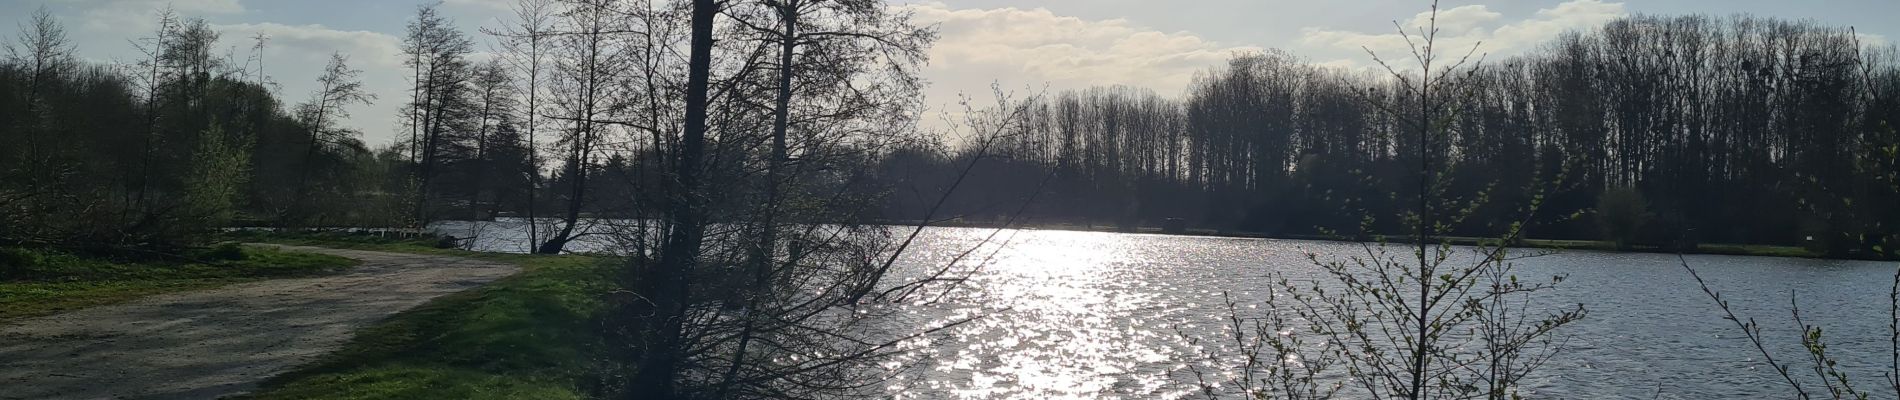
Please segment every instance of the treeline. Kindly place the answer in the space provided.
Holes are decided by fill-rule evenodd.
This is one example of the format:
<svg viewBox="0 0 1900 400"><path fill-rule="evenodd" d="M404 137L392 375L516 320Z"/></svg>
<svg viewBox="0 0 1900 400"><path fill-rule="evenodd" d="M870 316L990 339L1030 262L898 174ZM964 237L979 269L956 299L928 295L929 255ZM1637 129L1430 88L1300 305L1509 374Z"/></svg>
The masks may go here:
<svg viewBox="0 0 1900 400"><path fill-rule="evenodd" d="M1445 140L1423 143L1402 133L1420 111L1402 83L1370 74L1320 67L1285 53L1246 54L1197 78L1183 98L1167 98L1142 89L1118 87L1065 92L1021 104L1008 135L956 144L956 151L899 152L885 168L929 187L945 187L955 166L980 156L973 182L996 182L956 196L949 214L982 220L1004 219L1018 211L1008 199L1041 198L1022 216L1033 221L1153 226L1168 218L1183 218L1196 227L1278 234L1354 233L1372 215L1371 233L1393 233L1402 226L1407 188L1415 188L1421 146L1444 170L1451 196L1490 198L1483 209L1454 228L1462 235L1492 235L1523 216L1534 199L1541 203L1528 232L1539 239L1605 239L1607 220L1634 220L1633 237L1607 239L1670 247L1706 242L1812 245L1837 255L1880 244L1900 223L1893 183L1895 134L1887 122L1900 119L1900 75L1893 48L1860 43L1850 29L1743 16L1729 18L1637 16L1563 36L1525 55L1487 62L1457 78ZM1632 216L1600 215L1599 209L1638 213ZM890 212L916 209L903 203Z"/></svg>
<svg viewBox="0 0 1900 400"><path fill-rule="evenodd" d="M639 11L611 1L528 1L513 25L482 30L504 49L491 59L474 60L476 38L426 6L412 19L403 44L413 85L407 99L376 99L364 92L345 56L337 54L306 101L288 106L275 97L259 57L269 42L254 39L244 61L219 56L221 36L202 21L162 12L158 31L136 41L144 58L115 66L79 62L58 23L43 13L22 27L0 69L0 236L10 241L174 246L210 229L234 224L285 226L418 226L432 220L532 216L559 220L534 232L542 251L559 251L595 217L658 216L671 188L663 174L678 133L680 77L657 50L682 45L678 15ZM1892 181L1895 137L1888 123L1900 115L1900 73L1893 48L1861 44L1849 29L1752 17L1641 17L1563 36L1525 55L1487 62L1459 79L1447 140L1429 143L1429 156L1445 161L1450 193L1489 196L1485 208L1455 228L1460 235L1498 232L1537 199L1530 235L1555 239L1608 239L1631 244L1678 246L1709 242L1813 245L1837 255L1883 243L1900 223ZM1358 231L1370 214L1372 233L1396 230L1406 206L1396 194L1414 185L1418 139L1402 134L1417 105L1402 84L1375 74L1315 66L1285 52L1240 55L1201 76L1178 98L1124 86L1071 91L1012 102L990 134L930 146L898 140L837 140L828 157L855 165L814 179L864 184L853 196L888 198L852 218L1018 220L1136 227L1179 217L1199 228L1292 235ZM775 147L799 157L798 142L859 136L908 123L895 95L915 89L915 77L902 72L857 92L826 85L806 92L842 115L787 120L774 135L776 114L756 101L776 97L776 82L731 71L716 122L737 133L712 137L713 145L769 154L725 157L709 173L760 180ZM338 122L377 101L404 109L399 141L374 151ZM814 81L867 74L800 64ZM766 64L759 49L724 69ZM659 32L671 41L633 41L629 31ZM723 201L757 202L769 193L732 194ZM953 185L958 191L943 207L931 207Z"/></svg>
<svg viewBox="0 0 1900 400"><path fill-rule="evenodd" d="M79 61L60 23L43 9L22 25L0 66L0 241L22 244L110 248L175 248L194 244L207 232L242 220L283 220L290 216L364 222L383 219L372 206L354 199L380 191L386 168L353 134L332 127L329 121L346 116L337 106L314 102L289 107L277 99L258 59L268 42L250 42L248 60L224 58L220 35L201 19L184 18L165 10L157 15L158 30L134 41L141 58L121 64L106 65ZM338 56L327 80L355 86L351 71Z"/></svg>
<svg viewBox="0 0 1900 400"><path fill-rule="evenodd" d="M293 105L281 99L261 59L270 42L266 37L246 38L236 46L204 21L160 9L154 33L134 40L142 59L108 64L80 61L60 22L42 9L11 40L0 73L0 232L5 242L59 245L172 248L198 244L205 234L230 225L292 228L421 227L439 220L540 217L533 233L541 251L558 252L600 218L654 218L678 191L665 175L677 154L685 79L677 50L686 46L686 25L680 10L659 10L657 3L610 0L524 0L508 24L471 32L441 14L435 5L420 6L407 24L402 50L410 86L404 98L378 99L367 91L346 54L334 54L310 93ZM838 175L811 178L805 169L845 161L860 166L834 169L866 171L888 142L905 140L919 81L910 68L887 66L920 62L931 32L900 27L816 25L809 44L808 60L758 59L765 49L734 45L720 51L755 54L750 58L720 62L719 102L711 104L713 165L698 168L718 179L760 187L767 180L805 179L818 186L839 186ZM372 148L342 122L364 107L400 107L398 140ZM818 2L801 6L817 24L849 25L830 18L884 12L855 3ZM766 64L787 64L791 104L770 107L780 84ZM716 196L726 208L755 203L766 193L731 189ZM779 32L734 24L727 33L769 42ZM772 21L774 7L736 8L750 20ZM846 199L880 195L861 176ZM478 58L476 34L492 39L500 50ZM770 159L804 159L795 169ZM727 214L721 220L752 218L751 214ZM791 108L820 115L799 117ZM876 47L857 42L890 40Z"/></svg>
<svg viewBox="0 0 1900 400"><path fill-rule="evenodd" d="M510 70L499 60L479 64L466 58L474 43L429 9L410 30L410 65L418 67L417 99L404 105L415 132L428 132L428 140L403 140L373 149L359 138L362 133L343 126L352 110L375 105L346 54L333 54L311 93L293 105L280 100L262 58L269 44L268 37L245 38L242 53L204 20L177 15L168 9L156 12L157 30L133 41L142 59L106 65L79 61L61 23L42 9L16 34L0 67L0 213L0 240L14 243L74 247L169 249L196 245L218 229L230 226L265 226L289 228L370 227L420 227L428 221L449 218L489 218L502 211L523 212L541 173L531 164Z"/></svg>

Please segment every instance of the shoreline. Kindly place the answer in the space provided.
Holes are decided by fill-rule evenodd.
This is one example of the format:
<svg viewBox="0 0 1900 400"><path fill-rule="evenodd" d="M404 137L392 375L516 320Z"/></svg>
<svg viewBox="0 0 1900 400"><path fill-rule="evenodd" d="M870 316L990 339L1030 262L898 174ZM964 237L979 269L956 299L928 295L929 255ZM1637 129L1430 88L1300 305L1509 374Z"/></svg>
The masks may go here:
<svg viewBox="0 0 1900 400"><path fill-rule="evenodd" d="M1796 246L1719 243L1701 243L1692 251L1666 251L1656 246L1638 246L1629 250L1619 250L1608 242L1592 240L1571 240L1526 238L1509 247L1527 249L1600 251L1614 253L1708 255L1720 255L1858 261L1893 261L1885 258L1863 256L1842 258L1830 257ZM1106 225L1080 225L1059 223L1055 224L1019 224L1008 229L1052 230L1059 231L1139 234L1220 238L1299 240L1334 242L1357 242L1351 239L1318 235L1284 234L1277 235L1258 232L1229 231L1201 228L1190 228L1178 233L1169 233L1159 227L1141 226L1128 230ZM942 221L928 224L933 227L980 228L994 229L1006 227L999 224L962 221ZM1465 237L1453 236L1448 238L1454 245L1473 246L1486 242L1495 242L1496 238ZM914 227L921 221L878 220L878 224Z"/></svg>
<svg viewBox="0 0 1900 400"><path fill-rule="evenodd" d="M1803 259L1865 261L1896 261L1871 254L1862 254L1846 257L1829 257L1798 246L1722 243L1701 243L1691 251L1667 251L1658 246L1640 245L1628 250L1617 249L1606 241L1526 238L1509 247L1523 249L1599 251L1613 253L1711 255L1796 258ZM1016 224L1008 229L1051 230L1058 231L1112 233L1246 239L1300 240L1332 242L1360 242L1354 239L1320 235L1294 234L1271 234L1260 232L1230 231L1202 228L1189 228L1177 233L1170 233L1160 227L1140 226L1127 230L1111 225L1082 225L1066 223L1045 223L1041 224ZM384 233L400 232L412 235L423 233L412 229L378 229L355 227L331 227L317 229L324 232ZM933 227L998 229L1006 227L995 223L964 221L938 221L927 225ZM1453 236L1447 237L1453 245L1474 246L1489 242L1496 242L1496 238ZM885 220L879 219L868 223L902 228L916 227L920 221L912 220ZM246 228L224 228L228 233L260 230L271 231L277 228L250 227ZM1404 236L1389 236L1389 243L1403 243Z"/></svg>

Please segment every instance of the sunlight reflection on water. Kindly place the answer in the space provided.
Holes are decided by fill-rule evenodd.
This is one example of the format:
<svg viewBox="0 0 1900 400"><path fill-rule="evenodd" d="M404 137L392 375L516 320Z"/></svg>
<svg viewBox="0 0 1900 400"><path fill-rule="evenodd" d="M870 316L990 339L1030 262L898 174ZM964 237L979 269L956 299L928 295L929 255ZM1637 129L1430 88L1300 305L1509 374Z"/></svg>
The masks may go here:
<svg viewBox="0 0 1900 400"><path fill-rule="evenodd" d="M981 268L966 288L941 308L992 315L956 328L950 339L923 345L926 355L915 361L928 365L928 378L917 386L896 386L892 395L902 398L1099 398L1111 395L1143 397L1173 397L1181 390L1170 381L1172 355L1182 350L1172 331L1148 318L1180 311L1183 304L1160 301L1162 290L1150 286L1168 284L1169 268L1156 268L1138 236L1058 231L1020 232L1005 245L980 248L978 253L995 252L987 265L979 259L969 261L967 268ZM988 230L962 230L933 236L920 248L927 249L905 259L913 267L941 265L981 240Z"/></svg>

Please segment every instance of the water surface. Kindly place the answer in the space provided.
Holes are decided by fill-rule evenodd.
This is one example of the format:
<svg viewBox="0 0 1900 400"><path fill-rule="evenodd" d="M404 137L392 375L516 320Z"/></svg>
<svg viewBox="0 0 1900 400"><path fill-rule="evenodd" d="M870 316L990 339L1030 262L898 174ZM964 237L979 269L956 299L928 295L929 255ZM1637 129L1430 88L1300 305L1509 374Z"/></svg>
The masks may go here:
<svg viewBox="0 0 1900 400"><path fill-rule="evenodd" d="M971 314L986 315L918 348L904 378L890 383L893 398L1141 399L1182 397L1192 393L1181 366L1193 361L1197 349L1186 336L1217 340L1224 334L1222 293L1228 293L1247 310L1257 305L1274 271L1296 280L1323 278L1304 254L1312 251L1325 261L1363 252L1359 245L1347 243L1057 231L1020 230L994 236L1003 246L984 247L962 262L977 272L956 294L934 304L906 304L905 323L945 322ZM1757 359L1761 357L1699 289L1674 255L1570 251L1518 261L1516 275L1529 280L1567 273L1567 281L1539 301L1555 306L1583 303L1590 316L1562 331L1566 349L1529 381L1526 394L1546 398L1792 398L1792 392ZM1760 320L1778 361L1803 362L1798 328L1789 316L1790 295L1798 295L1805 322L1826 327L1826 340L1861 389L1879 392L1888 363L1888 292L1896 264L1877 262L1701 255L1686 258L1744 316ZM906 275L941 266L991 235L993 229L932 227L903 259ZM525 234L507 224L446 223L436 228L478 237L473 246L489 251L522 251ZM589 240L581 246L601 246L605 241ZM1812 393L1820 382L1806 382ZM1890 390L1875 398L1893 398ZM1796 363L1797 374L1809 364Z"/></svg>

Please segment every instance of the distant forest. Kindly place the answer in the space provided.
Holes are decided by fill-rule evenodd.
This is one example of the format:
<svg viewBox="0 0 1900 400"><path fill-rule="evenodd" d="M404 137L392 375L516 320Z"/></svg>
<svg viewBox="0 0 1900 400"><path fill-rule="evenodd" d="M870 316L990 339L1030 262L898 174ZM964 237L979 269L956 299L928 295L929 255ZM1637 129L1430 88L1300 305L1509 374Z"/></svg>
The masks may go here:
<svg viewBox="0 0 1900 400"><path fill-rule="evenodd" d="M866 203L863 211L822 216L860 221L960 220L982 223L1059 223L1138 227L1178 217L1195 228L1280 235L1393 231L1403 225L1405 188L1416 186L1419 147L1447 171L1449 196L1490 198L1455 234L1494 235L1538 201L1528 235L1548 239L1602 239L1605 204L1642 222L1629 241L1660 246L1702 242L1815 245L1839 254L1891 240L1900 224L1900 197L1891 178L1900 139L1886 122L1900 120L1900 51L1859 42L1849 29L1752 17L1635 17L1561 37L1521 56L1486 60L1458 80L1447 140L1423 143L1401 131L1417 100L1384 73L1324 68L1282 51L1240 55L1202 75L1178 98L1126 86L1021 96L987 112L999 117L988 134L950 140L929 132L894 133L805 152L799 143L918 125L916 68L931 38L928 31L883 31L884 50L783 52L802 75L736 74L714 83L708 168L715 204L755 201L766 194L717 192L735 179L758 179L759 160L825 159L825 170L800 172L803 191L847 186ZM674 153L682 75L658 49L680 43L640 43L622 38L623 23L684 38L677 14L630 17L580 1L563 13L523 14L520 25L467 33L426 6L413 19L403 46L414 85L406 99L376 99L364 93L346 54L334 56L317 92L279 100L261 58L268 39L222 38L205 21L163 13L159 30L137 42L144 58L109 66L77 60L58 22L43 13L21 28L0 68L0 241L151 247L190 245L194 235L226 226L420 226L430 221L531 215L559 220L547 241L556 252L587 217L655 217L670 194L662 165ZM397 142L374 148L339 123L362 107L401 107L404 120ZM780 87L799 88L796 119L764 105ZM474 34L490 35L506 49L498 58L476 61ZM790 132L790 145L764 146L774 125ZM743 71L746 60L721 59L714 71ZM222 57L233 41L250 52ZM724 25L735 36L764 34Z"/></svg>
<svg viewBox="0 0 1900 400"><path fill-rule="evenodd" d="M133 40L143 58L110 65L78 61L62 26L42 8L7 45L5 64L0 66L0 240L27 244L146 248L173 248L191 244L206 231L237 223L333 218L368 224L395 211L375 200L397 181L405 163L375 154L351 132L334 124L348 115L320 100L288 106L272 92L257 57L264 42L248 43L248 59L225 57L220 35L201 19L186 19L167 11L158 16L160 28L150 36ZM355 86L353 74L339 55L328 79Z"/></svg>
<svg viewBox="0 0 1900 400"><path fill-rule="evenodd" d="M1199 77L1180 99L1122 86L1064 92L1020 104L1012 133L960 149L959 157L987 154L969 180L984 183L954 197L952 214L1007 220L1024 192L1042 188L1038 201L1021 214L1034 221L1152 227L1165 218L1185 218L1192 227L1273 234L1359 233L1364 216L1376 218L1368 233L1401 234L1408 190L1416 191L1419 147L1444 166L1445 195L1468 198L1489 195L1479 211L1453 228L1456 235L1494 236L1524 216L1532 200L1541 200L1527 234L1546 239L1600 239L1599 202L1635 202L1637 207L1617 207L1644 221L1631 241L1660 246L1690 246L1698 242L1813 245L1836 254L1879 244L1900 228L1900 201L1891 178L1899 139L1887 121L1900 121L1900 76L1894 47L1861 44L1848 28L1743 16L1729 18L1636 16L1561 37L1521 56L1484 61L1456 84L1446 139L1423 144L1404 118L1417 114L1417 99L1384 75L1316 66L1287 53L1245 54ZM962 162L924 149L893 153L884 166L937 188L955 177L951 166ZM916 203L901 204L886 213L915 216Z"/></svg>

